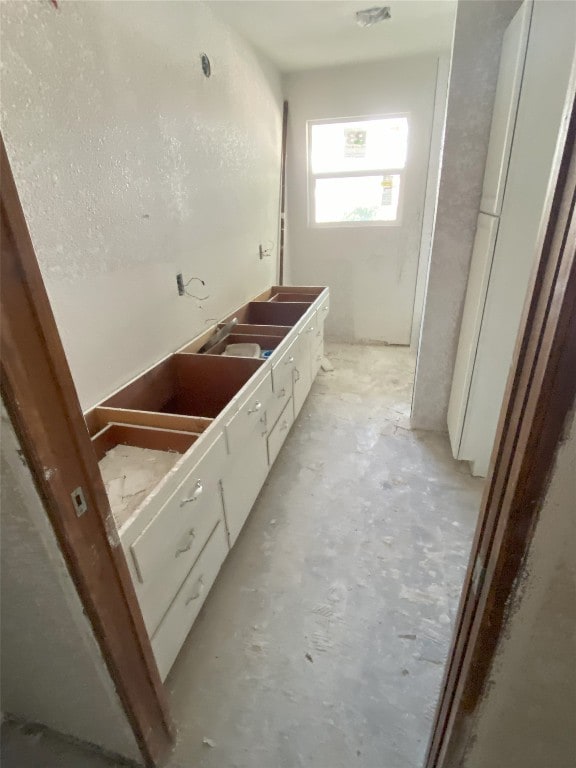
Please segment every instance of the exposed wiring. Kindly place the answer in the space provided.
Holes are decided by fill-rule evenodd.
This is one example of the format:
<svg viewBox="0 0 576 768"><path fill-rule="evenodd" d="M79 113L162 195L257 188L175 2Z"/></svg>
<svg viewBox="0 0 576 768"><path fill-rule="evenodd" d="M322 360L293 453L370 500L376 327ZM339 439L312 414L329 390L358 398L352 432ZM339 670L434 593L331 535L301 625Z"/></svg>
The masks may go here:
<svg viewBox="0 0 576 768"><path fill-rule="evenodd" d="M198 277L191 277L184 285L184 293L189 297L193 298L198 301L204 301L210 298L209 294L203 297L200 297L193 294L186 290L187 287L192 281L196 280L200 282L205 287L205 281ZM199 307L200 309L203 307Z"/></svg>

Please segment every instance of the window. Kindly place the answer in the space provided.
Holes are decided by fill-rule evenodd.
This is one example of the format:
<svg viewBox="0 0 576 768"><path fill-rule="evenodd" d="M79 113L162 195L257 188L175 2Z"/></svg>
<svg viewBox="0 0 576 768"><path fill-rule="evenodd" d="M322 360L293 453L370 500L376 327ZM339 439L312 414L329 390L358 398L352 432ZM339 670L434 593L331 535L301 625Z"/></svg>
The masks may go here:
<svg viewBox="0 0 576 768"><path fill-rule="evenodd" d="M310 222L314 225L324 226L329 225L390 224L399 223L408 143L408 119L404 117L387 117L383 118L309 123L309 176Z"/></svg>

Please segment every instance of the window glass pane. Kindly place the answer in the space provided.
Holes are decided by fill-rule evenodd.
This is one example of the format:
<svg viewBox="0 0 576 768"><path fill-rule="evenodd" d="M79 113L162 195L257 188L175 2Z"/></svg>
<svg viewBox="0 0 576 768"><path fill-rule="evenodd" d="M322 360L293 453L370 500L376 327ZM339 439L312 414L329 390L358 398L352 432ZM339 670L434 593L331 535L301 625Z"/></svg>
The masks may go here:
<svg viewBox="0 0 576 768"><path fill-rule="evenodd" d="M408 134L408 119L404 117L350 122L340 122L324 124L312 124L311 129L311 165L313 173L321 173L404 168L406 161Z"/></svg>
<svg viewBox="0 0 576 768"><path fill-rule="evenodd" d="M397 220L400 186L400 174L373 175L354 177L315 179L315 223L378 221L393 221Z"/></svg>

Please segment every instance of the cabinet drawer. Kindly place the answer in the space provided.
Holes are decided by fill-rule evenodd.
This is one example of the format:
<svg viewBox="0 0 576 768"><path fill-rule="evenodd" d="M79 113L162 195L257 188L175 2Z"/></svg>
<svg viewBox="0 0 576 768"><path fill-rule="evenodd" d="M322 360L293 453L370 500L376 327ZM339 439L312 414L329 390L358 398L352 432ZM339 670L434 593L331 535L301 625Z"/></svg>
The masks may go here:
<svg viewBox="0 0 576 768"><path fill-rule="evenodd" d="M136 583L136 590L145 625L150 637L154 634L178 591L202 549L216 525L223 524L224 515L221 491L218 487L218 493L213 495L210 502L212 508L199 525L191 547L187 549L189 543L183 536L183 544L180 550L182 554L178 557L160 573L143 585Z"/></svg>
<svg viewBox="0 0 576 768"><path fill-rule="evenodd" d="M231 548L236 540L266 479L269 469L266 433L256 431L244 445L243 450L231 463L222 481L225 515L228 531Z"/></svg>
<svg viewBox="0 0 576 768"><path fill-rule="evenodd" d="M239 454L243 449L246 441L255 430L266 431L266 409L273 394L271 374L269 373L243 402L238 410L231 418L225 427L230 454Z"/></svg>
<svg viewBox="0 0 576 768"><path fill-rule="evenodd" d="M315 344L315 348L312 352L311 356L312 376L312 382L317 374L321 366L324 355L323 339L322 341L321 339L319 344Z"/></svg>
<svg viewBox="0 0 576 768"><path fill-rule="evenodd" d="M213 532L166 614L158 629L152 639L152 647L162 680L165 679L177 656L179 651L197 616L228 552L228 546L224 526L221 521Z"/></svg>
<svg viewBox="0 0 576 768"><path fill-rule="evenodd" d="M297 337L289 346L279 359L273 366L272 371L273 390L276 395L280 394L281 390L286 388L286 381L290 382L292 378L292 371L294 366L297 353L297 347L299 340Z"/></svg>
<svg viewBox="0 0 576 768"><path fill-rule="evenodd" d="M315 311L300 331L300 335L306 339L310 340L313 336L317 329L317 312Z"/></svg>
<svg viewBox="0 0 576 768"><path fill-rule="evenodd" d="M219 482L227 457L224 436L220 435L199 461L163 507L131 545L130 549L139 581L144 584L161 572L167 577L166 571L185 574L203 546L210 532L216 524L221 506Z"/></svg>
<svg viewBox="0 0 576 768"><path fill-rule="evenodd" d="M311 349L310 338L307 336L301 338L299 350L294 371L293 388L293 401L294 419L298 415L311 387L312 379L312 370Z"/></svg>
<svg viewBox="0 0 576 768"><path fill-rule="evenodd" d="M269 433L277 421L286 404L292 395L293 383L293 366L286 373L281 387L277 393L275 392L269 404L267 411L267 428Z"/></svg>
<svg viewBox="0 0 576 768"><path fill-rule="evenodd" d="M287 435L294 421L294 416L292 399L290 398L274 427L268 437L268 455L270 466L274 462Z"/></svg>

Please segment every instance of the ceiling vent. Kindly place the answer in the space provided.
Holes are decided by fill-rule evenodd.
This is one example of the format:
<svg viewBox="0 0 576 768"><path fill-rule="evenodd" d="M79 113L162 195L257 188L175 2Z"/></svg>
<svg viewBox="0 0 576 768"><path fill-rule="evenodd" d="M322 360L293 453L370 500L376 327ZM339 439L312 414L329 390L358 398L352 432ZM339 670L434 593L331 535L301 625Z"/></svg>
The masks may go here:
<svg viewBox="0 0 576 768"><path fill-rule="evenodd" d="M391 18L391 12L390 7L382 7L381 6L367 9L356 12L356 22L359 27L369 27Z"/></svg>

